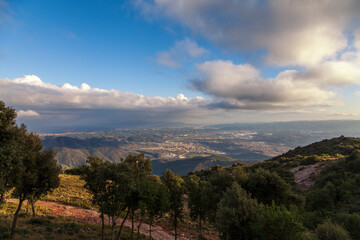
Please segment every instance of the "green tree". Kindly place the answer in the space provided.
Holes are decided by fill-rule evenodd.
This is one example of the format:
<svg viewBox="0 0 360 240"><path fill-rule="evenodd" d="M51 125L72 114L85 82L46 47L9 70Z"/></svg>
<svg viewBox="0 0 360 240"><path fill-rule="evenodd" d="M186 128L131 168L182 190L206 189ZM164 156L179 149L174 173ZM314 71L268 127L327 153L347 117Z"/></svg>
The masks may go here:
<svg viewBox="0 0 360 240"><path fill-rule="evenodd" d="M54 189L59 187L60 181L59 175L61 171L61 167L57 165L57 160L55 159L56 153L52 148L48 149L43 149L39 154L36 160L37 181L33 186L33 190L32 194L27 198L30 203L32 207L33 218L35 215L35 210L34 205L36 201L46 194Z"/></svg>
<svg viewBox="0 0 360 240"><path fill-rule="evenodd" d="M270 205L274 200L276 204L283 204L288 206L294 204L302 208L304 204L304 199L301 197L293 193L289 184L288 184L274 172L270 172L262 168L257 168L254 173L250 173L247 178L241 178L245 181L239 181L240 185L255 198L260 202L264 204Z"/></svg>
<svg viewBox="0 0 360 240"><path fill-rule="evenodd" d="M219 205L220 200L222 199L223 195L228 188L231 187L234 181L234 177L227 171L224 168L220 167L214 169L215 170L210 176L208 181L210 185L210 190L208 190L212 193L208 195L207 213L207 217L210 222L215 223L217 214L217 210Z"/></svg>
<svg viewBox="0 0 360 240"><path fill-rule="evenodd" d="M209 208L214 206L210 206L209 198L212 194L211 187L209 183L203 180L199 177L195 175L192 175L187 178L185 182L187 195L188 195L188 206L190 210L190 216L194 221L198 221L199 225L199 238L202 239L202 224L206 217Z"/></svg>
<svg viewBox="0 0 360 240"><path fill-rule="evenodd" d="M256 235L256 239L261 240L279 240L277 239L286 240L298 240L302 238L303 232L305 229L302 223L300 215L299 215L296 207L292 207L289 211L285 206L276 206L273 201L272 205L267 206L265 205L260 208L260 212L256 223L252 226L254 234Z"/></svg>
<svg viewBox="0 0 360 240"><path fill-rule="evenodd" d="M144 180L139 186L140 190L140 211L143 218L146 214L148 216L149 224L149 239L151 239L151 229L153 221L158 217L161 217L168 210L169 206L169 193L165 185L163 184L158 176L147 176ZM142 222L142 218L138 227L138 239L139 237L139 230Z"/></svg>
<svg viewBox="0 0 360 240"><path fill-rule="evenodd" d="M237 182L234 182L232 186L226 190L219 204L217 212L216 226L220 234L221 239L228 240L249 240L254 239L254 234L251 228L254 223L256 223L256 217L258 214L259 205L257 201L249 196L245 190L241 188Z"/></svg>
<svg viewBox="0 0 360 240"><path fill-rule="evenodd" d="M131 194L135 188L135 183L131 173L132 170L128 164L122 163L118 163L104 162L102 159L94 157L88 157L87 165L82 168L82 176L86 183L85 186L93 195L92 202L99 207L100 217L102 221L101 234L104 240L104 219L105 215L109 216L112 223L111 230L112 239L118 239L120 238L124 223L128 216L130 211L129 204ZM125 210L126 214L120 226L118 234L116 236L115 231L116 221Z"/></svg>
<svg viewBox="0 0 360 240"><path fill-rule="evenodd" d="M58 177L60 170L54 158L55 155L53 150L44 150L39 136L34 133L27 131L26 127L23 124L20 129L20 133L18 149L17 151L21 153L21 157L18 163L13 166L16 170L17 174L12 178L14 178L13 182L14 190L11 194L19 199L19 203L16 211L14 215L14 218L11 230L11 234L10 238L13 239L15 234L16 225L21 206L25 199L32 199L37 198L51 190L59 186L59 177ZM43 171L50 171L55 175L51 176Z"/></svg>
<svg viewBox="0 0 360 240"><path fill-rule="evenodd" d="M351 240L351 238L348 232L341 226L337 224L335 224L329 221L325 221L324 223L319 225L316 229L316 231L315 231L319 239L320 240Z"/></svg>
<svg viewBox="0 0 360 240"><path fill-rule="evenodd" d="M175 240L177 239L177 228L179 223L182 219L183 215L183 200L182 202L184 191L184 181L179 175L175 175L171 170L167 169L162 175L161 178L164 183L168 189L169 193L169 204L170 216L174 227L175 233Z"/></svg>
<svg viewBox="0 0 360 240"><path fill-rule="evenodd" d="M10 107L7 107L3 101L0 101L0 203L4 203L4 193L13 187L13 182L14 178L13 176L17 175L16 169L14 167L20 163L21 155L19 151L19 144L20 130L16 123L16 113L14 109Z"/></svg>
<svg viewBox="0 0 360 240"><path fill-rule="evenodd" d="M151 160L145 156L142 152L141 154L135 155L129 154L123 161L123 163L128 165L132 171L128 173L132 173L131 177L135 182L135 188L131 193L130 198L128 202L128 207L130 210L131 221L132 223L131 240L133 239L134 227L134 222L135 212L140 208L141 198L142 193L141 192L141 184L145 181L147 177L151 176L152 172L152 167Z"/></svg>

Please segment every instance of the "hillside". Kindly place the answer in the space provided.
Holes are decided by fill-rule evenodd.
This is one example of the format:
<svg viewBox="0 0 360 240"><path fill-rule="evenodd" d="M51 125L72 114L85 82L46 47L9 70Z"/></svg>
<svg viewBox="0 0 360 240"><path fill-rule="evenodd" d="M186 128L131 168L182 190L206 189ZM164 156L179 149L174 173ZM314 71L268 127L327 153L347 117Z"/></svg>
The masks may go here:
<svg viewBox="0 0 360 240"><path fill-rule="evenodd" d="M53 239L55 240L68 239L76 240L81 239L100 239L100 215L96 207L92 205L91 200L92 195L84 188L85 182L76 175L60 174L60 187L56 189L35 203L36 217L31 217L27 204L23 204L17 229L16 239L20 240L25 239L35 240L42 239ZM8 239L12 216L16 209L18 200L10 198L5 204L0 205L0 239ZM159 240L167 240L173 238L173 231L169 219L165 217L153 223L152 230L152 238ZM187 211L185 221L181 223L179 233L182 235L177 238L180 240L188 240L197 235L196 231L191 227L191 223ZM125 228L122 234L121 240L126 240L130 239L131 227L131 221L130 219L125 222ZM146 220L141 226L139 239L143 240L148 238L149 226ZM213 229L205 227L205 234L208 235L208 239L218 239ZM110 235L111 231L110 224L106 224L105 229L106 234ZM139 221L135 219L135 225L138 227ZM122 219L118 218L117 223L119 225Z"/></svg>
<svg viewBox="0 0 360 240"><path fill-rule="evenodd" d="M240 185L254 196L264 197L274 191L280 183L270 183L276 179L275 173L281 177L298 197L298 201L303 197L303 202L297 206L301 213L302 224L307 228L309 232L317 232L322 224L327 224L328 231L337 224L338 228L344 228L347 233L338 238L319 238L322 239L349 239L360 240L360 193L359 189L360 179L360 138L352 138L340 136L340 137L321 141L303 147L299 147L295 149L266 161L251 165L245 165L237 163L225 168L214 167L210 169L200 171L195 174L202 178L210 181L222 171L227 171L227 178L231 177L237 180ZM222 183L226 183L224 172ZM344 237L348 233L351 237ZM267 192L269 188L271 191Z"/></svg>
<svg viewBox="0 0 360 240"><path fill-rule="evenodd" d="M159 165L177 170L179 174L184 176L185 185L192 183L202 184L204 197L199 204L205 212L203 231L205 239L219 239L218 235L223 229L215 229L219 221L216 217L225 201L225 195L243 191L248 200L255 206L254 218L250 225L239 231L254 231L254 234L260 233L265 234L261 239L268 239L275 232L279 234L292 234L283 231L282 227L290 227L289 222L294 221L299 226L294 230L297 235L286 239L316 239L319 230L325 223L327 227L340 226L341 231L345 231L345 235L352 237L342 239L360 240L360 194L359 190L360 176L360 138L342 137L325 140L291 150L286 153L263 162L248 164L242 164L229 157L223 156L196 157L179 161L161 163L152 160L153 167L158 169ZM99 213L90 200L92 195L83 187L85 183L79 176L60 174L61 183L59 187L36 203L37 218L32 218L26 215L26 203L23 208L19 223L17 239L81 239L97 239L99 235ZM179 226L180 239L193 239L197 234L197 222L191 218L191 210L190 199L198 194L192 195L191 188L186 188L186 194L183 199L184 207L184 219ZM153 238L161 240L170 239L174 236L168 213L154 223ZM8 233L10 221L9 215L15 211L16 199L8 199L6 204L0 209L0 237L5 238ZM140 239L144 239L148 234L149 223L145 220L139 231L144 234ZM268 224L274 229L267 233L262 233ZM123 239L128 239L130 228L126 228ZM237 214L233 210L229 212L225 209L225 214ZM228 222L226 217L224 221L231 227L234 221ZM240 205L229 203L236 210ZM132 222L128 220L124 225L130 227ZM109 233L110 229L107 225L105 232ZM218 163L229 166L222 168ZM238 201L240 197L236 197L233 201ZM189 170L193 172L185 176ZM312 238L304 238L305 234ZM135 218L135 225L139 222Z"/></svg>
<svg viewBox="0 0 360 240"><path fill-rule="evenodd" d="M303 156L320 155L328 155L334 157L341 155L345 156L351 154L352 151L356 149L360 149L360 138L347 137L341 136L341 137L329 139L321 140L323 141L313 143L303 147L298 147L283 154L275 157L270 160L276 161L282 158L293 158L299 155Z"/></svg>

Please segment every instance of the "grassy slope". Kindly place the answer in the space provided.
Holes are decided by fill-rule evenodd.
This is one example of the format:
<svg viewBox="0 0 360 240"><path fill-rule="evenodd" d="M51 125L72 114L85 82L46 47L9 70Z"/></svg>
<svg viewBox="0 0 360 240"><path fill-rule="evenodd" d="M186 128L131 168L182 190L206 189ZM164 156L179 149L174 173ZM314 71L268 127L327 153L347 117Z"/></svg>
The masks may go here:
<svg viewBox="0 0 360 240"><path fill-rule="evenodd" d="M100 225L84 222L79 222L59 216L59 217L50 216L50 212L42 207L36 206L36 212L38 216L35 218L30 217L30 208L29 210L29 214L26 214L27 208L26 204L23 204L17 226L16 235L16 239L27 239L31 240L46 239L60 240L65 239L87 239L91 240L100 238ZM60 187L53 192L42 198L44 200L59 202L69 205L77 206L87 208L94 208L91 204L91 194L83 188L85 182L78 176L62 174L60 176ZM0 206L0 239L7 239L9 236L10 228L15 210L17 206L13 203L7 203ZM125 227L122 235L122 239L130 239L130 228ZM106 228L106 234L110 236L110 230L108 226ZM140 239L147 239L142 234Z"/></svg>
<svg viewBox="0 0 360 240"><path fill-rule="evenodd" d="M15 239L25 239L30 240L49 239L56 240L71 239L75 240L82 239L90 240L100 239L100 225L81 222L77 222L61 217L40 216L33 218L22 214L18 221ZM9 233L12 217L0 215L0 239L6 239L9 237ZM129 239L131 230L125 226L122 236L122 240ZM106 235L110 236L110 229L107 224L105 231ZM145 235L141 235L140 239L146 239ZM106 238L110 240L110 237Z"/></svg>
<svg viewBox="0 0 360 240"><path fill-rule="evenodd" d="M91 194L84 188L85 182L81 180L79 176L74 175L60 174L60 187L56 189L41 199L47 201L54 201L63 203L68 205L77 206L85 208L92 208L91 201Z"/></svg>

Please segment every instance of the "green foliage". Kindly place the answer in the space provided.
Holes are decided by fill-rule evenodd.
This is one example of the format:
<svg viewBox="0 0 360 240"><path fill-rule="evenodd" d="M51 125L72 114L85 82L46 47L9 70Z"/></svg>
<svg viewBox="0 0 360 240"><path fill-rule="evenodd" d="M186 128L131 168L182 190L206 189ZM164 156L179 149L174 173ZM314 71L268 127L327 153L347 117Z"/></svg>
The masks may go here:
<svg viewBox="0 0 360 240"><path fill-rule="evenodd" d="M284 204L286 205L295 204L302 207L304 200L299 196L293 193L289 185L275 173L270 172L261 168L257 168L253 173L248 174L247 178L243 178L238 180L239 184L248 192L255 198L260 202L264 204L271 204L273 200L277 204Z"/></svg>
<svg viewBox="0 0 360 240"><path fill-rule="evenodd" d="M114 228L116 224L116 219L124 212L126 208L130 209L128 204L131 204L131 198L132 194L135 190L135 181L131 174L132 170L129 164L123 163L104 162L102 159L94 157L89 157L87 161L88 165L83 167L83 178L86 182L85 186L93 195L92 202L97 205L101 214L102 222L102 229L104 226L104 215L108 215L111 219L112 223L112 237L115 237ZM122 228L121 227L117 236L120 236ZM125 218L126 220L127 214Z"/></svg>
<svg viewBox="0 0 360 240"><path fill-rule="evenodd" d="M259 205L256 200L252 198L248 195L244 189L242 189L238 183L234 182L231 187L227 189L224 195L219 204L217 212L216 226L220 234L221 239L232 240L244 240L253 239L254 235L253 231L251 229L252 225L256 222L256 218L259 213Z"/></svg>
<svg viewBox="0 0 360 240"><path fill-rule="evenodd" d="M169 192L169 205L170 215L173 225L175 229L175 238L176 240L177 232L177 228L180 220L181 221L183 217L183 200L182 202L184 191L184 181L179 175L175 175L171 170L166 170L161 177L161 179L166 186Z"/></svg>
<svg viewBox="0 0 360 240"><path fill-rule="evenodd" d="M16 123L16 113L14 109L10 107L6 107L4 102L0 101L0 160L0 202L4 202L4 196L5 192L12 188L21 175L20 170L21 161L24 155L22 150L24 146L21 141L26 130L25 124L20 126L22 127L18 127Z"/></svg>
<svg viewBox="0 0 360 240"><path fill-rule="evenodd" d="M82 174L82 170L81 167L76 167L74 168L66 169L64 172L64 174L73 175L80 175Z"/></svg>
<svg viewBox="0 0 360 240"><path fill-rule="evenodd" d="M19 198L19 205L15 213L11 230L10 239L14 238L18 215L24 200L28 199L32 204L39 198L59 185L59 176L60 170L55 159L55 152L51 149L48 150L44 149L40 138L37 134L28 131L23 123L19 128L16 124L16 114L14 109L5 106L4 102L0 101L0 189L1 201L3 201L5 191L13 188L12 196ZM34 206L33 209L33 215L35 215Z"/></svg>
<svg viewBox="0 0 360 240"><path fill-rule="evenodd" d="M312 189L306 194L307 200L307 208L310 210L325 210L338 211L342 210L351 212L356 211L360 208L360 192L357 190L360 183L360 177L358 174L357 165L359 160L358 156L359 154L356 149L349 157L337 161L323 171L320 178Z"/></svg>
<svg viewBox="0 0 360 240"><path fill-rule="evenodd" d="M354 138L341 136L341 137L330 139L331 140L326 139L322 141L310 144L304 147L299 147L286 153L276 157L272 159L273 161L278 160L283 157L289 158L293 158L299 155L304 156L319 155L326 154L332 157L346 156L352 153L356 149L360 149L360 138Z"/></svg>
<svg viewBox="0 0 360 240"><path fill-rule="evenodd" d="M360 150L354 150L349 156L347 159L346 163L345 161L345 166L346 170L350 171L350 172L358 174L359 172L360 174Z"/></svg>
<svg viewBox="0 0 360 240"><path fill-rule="evenodd" d="M143 214L148 216L150 223L152 223L155 218L160 217L165 213L166 213L169 207L169 192L166 187L161 181L158 176L146 176L143 180L139 185L140 199L140 209Z"/></svg>
<svg viewBox="0 0 360 240"><path fill-rule="evenodd" d="M219 203L222 198L224 193L232 184L234 180L234 177L227 171L224 168L220 167L218 168L214 168L213 173L209 176L208 180L210 184L210 190L208 190L212 193L208 195L208 202L207 217L210 222L214 223L216 219L217 209Z"/></svg>
<svg viewBox="0 0 360 240"><path fill-rule="evenodd" d="M45 195L49 192L58 187L60 182L59 174L61 169L57 164L55 157L56 154L54 150L50 148L49 150L42 150L39 154L36 161L37 179L36 184L33 185L33 192L31 196L32 200L36 200Z"/></svg>
<svg viewBox="0 0 360 240"><path fill-rule="evenodd" d="M271 206L261 206L260 211L256 224L253 225L253 230L256 235L255 239L262 240L275 240L279 239L284 240L294 240L303 239L303 233L305 229L302 223L301 218L296 208L292 207L288 210L285 206L276 206L274 202Z"/></svg>
<svg viewBox="0 0 360 240"><path fill-rule="evenodd" d="M312 155L312 156L305 157L304 159L300 161L300 165L310 165L315 164L322 161L324 159L321 157L316 155Z"/></svg>
<svg viewBox="0 0 360 240"><path fill-rule="evenodd" d="M206 219L206 215L213 207L210 200L213 193L211 189L211 185L207 181L201 180L197 175L192 175L186 179L186 187L188 198L188 206L190 210L190 217L195 221L199 222L200 239L202 235L202 222Z"/></svg>
<svg viewBox="0 0 360 240"><path fill-rule="evenodd" d="M348 232L341 226L337 224L335 224L329 221L326 221L326 222L320 225L316 228L316 233L319 239L320 240L351 240L351 238Z"/></svg>
<svg viewBox="0 0 360 240"><path fill-rule="evenodd" d="M339 223L343 224L343 226L350 234L353 239L360 239L360 218L359 214L354 214L340 214L337 216L336 217L336 221Z"/></svg>

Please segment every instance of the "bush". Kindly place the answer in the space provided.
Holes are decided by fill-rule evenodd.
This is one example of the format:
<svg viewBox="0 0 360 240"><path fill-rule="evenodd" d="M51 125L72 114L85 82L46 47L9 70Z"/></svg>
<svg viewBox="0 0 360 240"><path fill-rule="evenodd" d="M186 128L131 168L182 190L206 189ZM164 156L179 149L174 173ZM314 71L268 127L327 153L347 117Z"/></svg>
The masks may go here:
<svg viewBox="0 0 360 240"><path fill-rule="evenodd" d="M303 233L305 229L300 218L296 208L294 206L290 211L284 206L276 206L274 203L270 206L263 206L260 211L259 217L256 224L253 225L254 232L257 236L257 240L275 240L279 239L286 240L294 240L303 239Z"/></svg>
<svg viewBox="0 0 360 240"><path fill-rule="evenodd" d="M328 220L326 222L318 226L316 230L316 233L319 239L320 240L350 240L352 239L347 231L341 226L333 223Z"/></svg>
<svg viewBox="0 0 360 240"><path fill-rule="evenodd" d="M316 155L311 156L307 157L299 163L301 164L299 165L310 165L315 164L322 161L322 158Z"/></svg>
<svg viewBox="0 0 360 240"><path fill-rule="evenodd" d="M68 169L64 171L64 174L73 175L81 175L83 173L83 169L80 167L76 167L74 168Z"/></svg>
<svg viewBox="0 0 360 240"><path fill-rule="evenodd" d="M336 220L344 224L344 228L349 232L353 239L360 239L360 216L357 214L341 214L336 217Z"/></svg>
<svg viewBox="0 0 360 240"><path fill-rule="evenodd" d="M355 173L359 173L360 171L360 151L358 150L354 150L345 161L346 167L347 170L352 172Z"/></svg>
<svg viewBox="0 0 360 240"><path fill-rule="evenodd" d="M258 214L258 210L259 206L256 200L251 198L246 192L245 190L241 188L237 182L233 182L235 183L229 188L226 191L218 206L216 224L216 226L221 236L221 239L232 240L240 240L253 239L254 234L251 227L256 221L256 217Z"/></svg>

